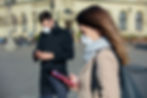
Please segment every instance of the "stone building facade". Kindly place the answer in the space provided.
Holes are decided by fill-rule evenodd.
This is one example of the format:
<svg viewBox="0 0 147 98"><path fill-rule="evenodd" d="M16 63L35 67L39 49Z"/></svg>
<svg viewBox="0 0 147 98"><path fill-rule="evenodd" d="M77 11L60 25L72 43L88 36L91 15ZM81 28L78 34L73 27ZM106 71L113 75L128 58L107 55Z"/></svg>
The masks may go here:
<svg viewBox="0 0 147 98"><path fill-rule="evenodd" d="M122 35L126 35L147 36L147 0L0 0L0 37L6 37L10 35L11 34L15 37L24 36L26 37L33 36L37 35L41 28L38 21L38 16L42 11L47 10L48 10L53 13L54 17L59 23L61 26L65 27L66 23L70 22L71 26L71 27L75 33L75 35L78 31L78 30L74 21L74 19L78 12L87 7L93 5L99 5L109 11L118 27L120 30Z"/></svg>

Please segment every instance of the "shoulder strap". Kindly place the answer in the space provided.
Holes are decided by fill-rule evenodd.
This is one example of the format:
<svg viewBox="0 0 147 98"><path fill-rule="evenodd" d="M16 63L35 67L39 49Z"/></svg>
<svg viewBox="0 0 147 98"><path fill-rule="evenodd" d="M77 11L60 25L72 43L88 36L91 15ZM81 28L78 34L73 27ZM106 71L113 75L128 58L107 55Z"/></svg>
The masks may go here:
<svg viewBox="0 0 147 98"><path fill-rule="evenodd" d="M98 65L96 60L97 58L97 56L95 56L93 60L92 72L91 70L92 74L91 72L91 89L92 93L96 90L100 91L99 92L98 96L99 94L99 98L102 98L102 92L101 94L102 90L102 87L97 75L98 69L97 71L98 67L97 69ZM98 51L97 54L98 55L100 51Z"/></svg>
<svg viewBox="0 0 147 98"><path fill-rule="evenodd" d="M102 49L98 51L97 50L97 55L95 57L94 56L92 69L91 78L92 76L91 81L91 91L94 92L96 90L98 90L99 94L98 93L99 97L100 98L104 97L102 95L102 91L103 89L101 84L99 80L99 77L97 76L98 70L97 71L98 68L97 67L99 66L97 62L97 57L98 57L100 53L103 49ZM110 47L110 49L111 49L111 48Z"/></svg>

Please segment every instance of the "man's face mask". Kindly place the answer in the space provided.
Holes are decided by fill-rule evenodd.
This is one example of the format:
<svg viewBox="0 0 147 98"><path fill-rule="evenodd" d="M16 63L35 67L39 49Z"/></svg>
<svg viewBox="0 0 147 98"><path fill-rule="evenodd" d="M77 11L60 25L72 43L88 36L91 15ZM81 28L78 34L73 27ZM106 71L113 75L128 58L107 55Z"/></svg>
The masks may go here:
<svg viewBox="0 0 147 98"><path fill-rule="evenodd" d="M48 34L52 31L51 30L49 27L43 27L43 33Z"/></svg>

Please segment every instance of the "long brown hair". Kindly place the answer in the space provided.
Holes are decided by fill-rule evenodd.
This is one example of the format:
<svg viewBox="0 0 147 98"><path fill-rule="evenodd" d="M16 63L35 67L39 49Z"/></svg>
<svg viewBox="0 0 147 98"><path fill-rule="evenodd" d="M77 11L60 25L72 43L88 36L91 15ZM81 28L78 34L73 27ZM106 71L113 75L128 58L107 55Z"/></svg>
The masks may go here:
<svg viewBox="0 0 147 98"><path fill-rule="evenodd" d="M121 37L119 32L111 17L107 11L102 8L98 6L94 6L90 7L84 10L79 14L77 18L77 22L80 24L83 24L94 28L99 30L102 36L104 36L112 45L113 50L115 51L117 55L120 60L120 63L124 65L128 63L128 59L125 47L124 46L124 42Z"/></svg>

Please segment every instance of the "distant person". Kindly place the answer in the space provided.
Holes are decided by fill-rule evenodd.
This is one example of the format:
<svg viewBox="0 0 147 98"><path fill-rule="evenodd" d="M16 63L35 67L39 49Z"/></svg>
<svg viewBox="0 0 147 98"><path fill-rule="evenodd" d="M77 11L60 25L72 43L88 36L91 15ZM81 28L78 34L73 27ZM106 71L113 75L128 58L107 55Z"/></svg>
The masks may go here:
<svg viewBox="0 0 147 98"><path fill-rule="evenodd" d="M67 68L67 60L73 58L73 41L71 36L69 32L63 29L56 25L54 19L53 21L52 15L48 12L46 11L42 13L41 12L39 20L43 28L42 32L41 32L37 47L34 53L34 59L41 62L41 67L40 90L40 98L53 98L53 96L57 96L57 98L67 98L68 89L64 83L59 80L55 78L51 75L51 72L55 70L61 73L66 76L68 75Z"/></svg>
<svg viewBox="0 0 147 98"><path fill-rule="evenodd" d="M85 46L85 53L84 58L86 62L86 64L81 72L81 73L78 78L74 75L71 75L71 80L74 81L79 81L75 83L76 85L72 88L78 90L80 98L121 98L121 91L120 76L121 78L120 71L120 67L123 65L127 64L127 56L126 51L124 47L124 44L120 36L119 32L108 12L106 11L102 8L98 6L93 6L84 10L79 14L77 18L77 22L79 23L79 27L82 33L81 41Z"/></svg>

